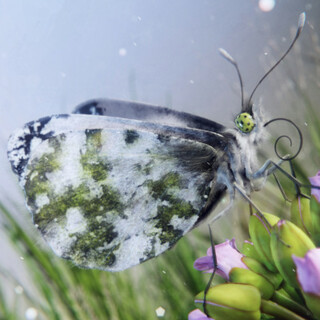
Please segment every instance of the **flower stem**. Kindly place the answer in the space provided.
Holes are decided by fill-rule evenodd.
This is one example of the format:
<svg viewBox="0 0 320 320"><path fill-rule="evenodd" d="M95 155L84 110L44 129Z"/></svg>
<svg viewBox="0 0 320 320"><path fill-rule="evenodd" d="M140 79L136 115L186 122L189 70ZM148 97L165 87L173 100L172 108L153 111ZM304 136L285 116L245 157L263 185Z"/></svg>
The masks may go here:
<svg viewBox="0 0 320 320"><path fill-rule="evenodd" d="M272 301L300 315L301 316L305 317L308 319L313 316L309 313L311 312L303 306L296 302L290 298L279 292L275 291L272 297Z"/></svg>
<svg viewBox="0 0 320 320"><path fill-rule="evenodd" d="M307 320L307 319L300 316L287 309L272 301L262 300L261 301L261 312L270 315L274 316L278 319L287 320Z"/></svg>

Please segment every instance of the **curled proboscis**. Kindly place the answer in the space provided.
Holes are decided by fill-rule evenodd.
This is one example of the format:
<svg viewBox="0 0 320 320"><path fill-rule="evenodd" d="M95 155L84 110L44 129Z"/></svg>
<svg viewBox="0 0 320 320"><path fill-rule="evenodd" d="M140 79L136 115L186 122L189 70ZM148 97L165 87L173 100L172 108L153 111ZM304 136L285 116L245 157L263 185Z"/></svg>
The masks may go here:
<svg viewBox="0 0 320 320"><path fill-rule="evenodd" d="M275 142L274 147L275 152L279 159L286 161L288 161L292 160L297 157L300 152L302 148L303 143L303 139L301 131L298 127L292 120L285 118L275 118L265 123L264 126L265 127L271 123L275 121L286 121L293 125L298 132L300 140L299 147L297 151L294 155L289 157L285 156L286 157L281 156L278 151L278 144L280 140L284 138L288 140L289 140L290 146L291 148L292 144L292 139L287 135L282 135L277 138Z"/></svg>

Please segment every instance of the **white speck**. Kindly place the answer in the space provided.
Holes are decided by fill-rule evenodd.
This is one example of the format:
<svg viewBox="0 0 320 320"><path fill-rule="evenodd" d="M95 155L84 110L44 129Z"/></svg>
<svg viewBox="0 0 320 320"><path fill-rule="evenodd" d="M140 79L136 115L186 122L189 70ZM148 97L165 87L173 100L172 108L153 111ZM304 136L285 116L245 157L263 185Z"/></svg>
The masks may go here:
<svg viewBox="0 0 320 320"><path fill-rule="evenodd" d="M139 16L137 16L137 21L141 21L143 19Z"/></svg>
<svg viewBox="0 0 320 320"><path fill-rule="evenodd" d="M282 42L286 42L287 41L286 37L282 37L281 40Z"/></svg>
<svg viewBox="0 0 320 320"><path fill-rule="evenodd" d="M67 76L66 73L62 72L60 72L61 77L64 78Z"/></svg>
<svg viewBox="0 0 320 320"><path fill-rule="evenodd" d="M136 48L137 44L136 42L135 42L133 42L133 46L135 46Z"/></svg>
<svg viewBox="0 0 320 320"><path fill-rule="evenodd" d="M120 48L118 53L119 53L120 56L126 56L127 54L127 50L124 48Z"/></svg>
<svg viewBox="0 0 320 320"><path fill-rule="evenodd" d="M38 313L37 309L36 309L32 307L31 307L27 309L25 313L25 318L28 320L33 320L37 319L38 315Z"/></svg>
<svg viewBox="0 0 320 320"><path fill-rule="evenodd" d="M166 274L166 271L164 270L161 271L163 272L161 273Z"/></svg>
<svg viewBox="0 0 320 320"><path fill-rule="evenodd" d="M22 260L23 262L24 258L25 257L20 256L20 260Z"/></svg>
<svg viewBox="0 0 320 320"><path fill-rule="evenodd" d="M307 3L305 7L306 9L307 10L311 10L312 9L312 5L310 2L308 5Z"/></svg>
<svg viewBox="0 0 320 320"><path fill-rule="evenodd" d="M308 123L306 122L303 124L306 126L308 126Z"/></svg>
<svg viewBox="0 0 320 320"><path fill-rule="evenodd" d="M194 80L190 80L189 82L190 84L194 84Z"/></svg>
<svg viewBox="0 0 320 320"><path fill-rule="evenodd" d="M208 198L208 195L204 195L203 198L206 199Z"/></svg>
<svg viewBox="0 0 320 320"><path fill-rule="evenodd" d="M54 218L54 222L57 222L59 220L56 218Z"/></svg>
<svg viewBox="0 0 320 320"><path fill-rule="evenodd" d="M273 9L275 5L275 0L259 0L259 7L261 11L268 12L272 10L273 10Z"/></svg>
<svg viewBox="0 0 320 320"><path fill-rule="evenodd" d="M164 308L160 306L161 307L159 307L155 310L157 317L164 317L165 313L165 309Z"/></svg>
<svg viewBox="0 0 320 320"><path fill-rule="evenodd" d="M265 52L264 55L267 56L268 54L268 52Z"/></svg>
<svg viewBox="0 0 320 320"><path fill-rule="evenodd" d="M22 286L18 285L14 288L15 293L19 295L21 295L22 294L24 290Z"/></svg>
<svg viewBox="0 0 320 320"><path fill-rule="evenodd" d="M36 227L34 228L39 228L39 225L37 224L33 225Z"/></svg>

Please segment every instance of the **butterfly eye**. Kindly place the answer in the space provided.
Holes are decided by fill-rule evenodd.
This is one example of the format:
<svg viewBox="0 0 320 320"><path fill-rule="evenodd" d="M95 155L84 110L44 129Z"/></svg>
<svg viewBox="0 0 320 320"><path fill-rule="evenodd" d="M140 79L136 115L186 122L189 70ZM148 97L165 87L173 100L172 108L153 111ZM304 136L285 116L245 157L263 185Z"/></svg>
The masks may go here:
<svg viewBox="0 0 320 320"><path fill-rule="evenodd" d="M250 133L253 129L255 125L253 117L248 113L244 112L245 113L241 113L236 117L235 122L236 125L239 130L244 133Z"/></svg>

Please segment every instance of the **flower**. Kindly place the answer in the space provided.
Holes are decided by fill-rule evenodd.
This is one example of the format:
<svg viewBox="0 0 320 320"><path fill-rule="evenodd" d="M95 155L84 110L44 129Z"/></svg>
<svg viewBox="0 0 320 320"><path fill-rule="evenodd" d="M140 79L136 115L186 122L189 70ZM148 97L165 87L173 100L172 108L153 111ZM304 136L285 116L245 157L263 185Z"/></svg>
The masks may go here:
<svg viewBox="0 0 320 320"><path fill-rule="evenodd" d="M217 261L217 268L216 272L221 276L227 280L229 279L229 273L231 269L236 267L241 268L248 269L247 266L240 259L244 256L237 249L235 243L235 239L231 239L233 240L228 240L222 243L215 246L215 250ZM202 257L196 260L194 264L194 268L200 271L213 272L213 261L212 246L207 251L207 256Z"/></svg>
<svg viewBox="0 0 320 320"><path fill-rule="evenodd" d="M312 185L316 186L320 186L320 172L319 170L315 177L309 177L309 180ZM320 189L315 188L311 188L311 193L317 200L320 204Z"/></svg>
<svg viewBox="0 0 320 320"><path fill-rule="evenodd" d="M292 257L295 264L296 265L297 277L298 282L303 292L307 305L309 308L317 318L320 317L320 248L316 248L308 251L304 257L305 258L298 257L294 255Z"/></svg>
<svg viewBox="0 0 320 320"><path fill-rule="evenodd" d="M210 318L199 309L194 309L196 310L191 311L188 316L188 320L215 320L211 318Z"/></svg>
<svg viewBox="0 0 320 320"><path fill-rule="evenodd" d="M311 293L320 297L320 248L316 248L308 251L303 259L294 255L292 257L297 268L297 278L300 285L303 291L307 293Z"/></svg>

